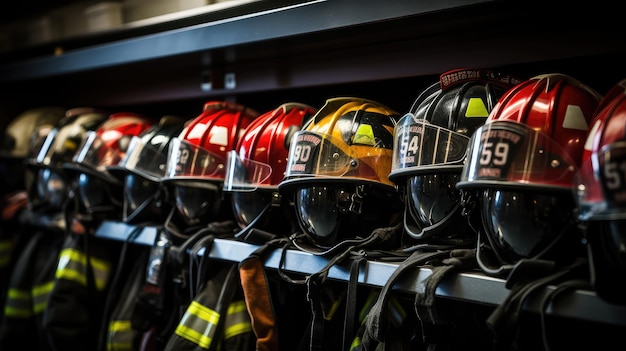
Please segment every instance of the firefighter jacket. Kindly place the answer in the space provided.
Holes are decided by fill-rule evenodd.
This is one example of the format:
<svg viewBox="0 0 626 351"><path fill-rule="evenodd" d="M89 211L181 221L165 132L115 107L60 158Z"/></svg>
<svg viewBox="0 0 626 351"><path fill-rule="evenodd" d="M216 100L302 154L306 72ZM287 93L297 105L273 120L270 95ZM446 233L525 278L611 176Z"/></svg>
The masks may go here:
<svg viewBox="0 0 626 351"><path fill-rule="evenodd" d="M0 328L0 349L4 351L17 350L52 350L44 331L43 321L48 299L52 289L59 253L63 243L64 234L62 230L48 230L38 227L28 227L22 234L30 237L17 260L9 282L6 298L4 302L4 318Z"/></svg>
<svg viewBox="0 0 626 351"><path fill-rule="evenodd" d="M105 331L105 345L107 351L124 351L139 350L142 342L143 332L132 327L132 317L136 299L142 290L145 278L146 266L148 259L149 249L145 248L136 255L125 255L126 261L131 261L130 274L124 279L117 280L114 282L122 282L123 286L119 294L109 294L108 298L107 305L113 305L113 309L108 318L108 322L104 325ZM127 259L132 257L132 261Z"/></svg>
<svg viewBox="0 0 626 351"><path fill-rule="evenodd" d="M191 302L179 322L173 334L168 341L165 350L170 351L212 350L233 351L255 351L255 336L252 330L250 318L243 295L237 263L233 262L221 267L206 283L203 288Z"/></svg>
<svg viewBox="0 0 626 351"><path fill-rule="evenodd" d="M27 196L25 191L19 191L14 193L6 195L0 200L1 211L0 220L0 301L5 301L10 277L15 265L16 260L29 238L27 235L22 235L24 225L19 217L22 212L27 206ZM0 309L0 321L4 312Z"/></svg>
<svg viewBox="0 0 626 351"><path fill-rule="evenodd" d="M59 255L59 259L55 274L55 280L49 295L48 305L44 317L44 326L53 349L66 351L73 350L97 350L98 336L104 317L104 309L110 281L115 267L122 243L88 235L68 234Z"/></svg>

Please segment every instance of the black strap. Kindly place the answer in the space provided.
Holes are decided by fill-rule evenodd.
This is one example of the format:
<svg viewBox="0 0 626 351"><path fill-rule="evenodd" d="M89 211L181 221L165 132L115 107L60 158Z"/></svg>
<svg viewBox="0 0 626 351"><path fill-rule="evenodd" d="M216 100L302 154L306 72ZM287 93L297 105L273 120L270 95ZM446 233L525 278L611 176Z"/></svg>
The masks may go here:
<svg viewBox="0 0 626 351"><path fill-rule="evenodd" d="M514 285L506 299L496 308L486 320L486 324L490 329L494 335L494 350L509 349L513 346L517 346L519 341L519 320L524 304L531 295L539 290L544 288L549 285L560 281L569 275L573 274L577 274L579 269L587 266L587 261L581 258L568 266L562 267L548 274L529 282L525 281L521 283ZM528 261L522 260L517 265L522 265Z"/></svg>
<svg viewBox="0 0 626 351"><path fill-rule="evenodd" d="M346 302L346 307L344 320L343 337L343 350L349 350L350 346L355 335L354 331L356 326L357 316L356 300L357 294L359 272L362 265L368 261L362 256L354 259L351 264L349 280L347 289Z"/></svg>
<svg viewBox="0 0 626 351"><path fill-rule="evenodd" d="M423 265L432 260L443 258L450 254L446 251L427 252L415 251L395 269L383 287L376 302L372 307L366 321L366 331L363 336L363 344L369 344L373 341L380 342L384 342L386 332L388 327L386 319L388 308L388 303L393 288L399 279L409 270L415 267Z"/></svg>

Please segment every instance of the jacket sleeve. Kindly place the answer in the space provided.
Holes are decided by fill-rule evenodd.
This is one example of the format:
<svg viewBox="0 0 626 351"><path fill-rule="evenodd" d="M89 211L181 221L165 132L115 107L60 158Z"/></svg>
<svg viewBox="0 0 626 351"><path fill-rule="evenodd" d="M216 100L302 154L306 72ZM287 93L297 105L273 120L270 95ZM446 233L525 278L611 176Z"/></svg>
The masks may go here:
<svg viewBox="0 0 626 351"><path fill-rule="evenodd" d="M115 261L113 256L119 252L111 245L115 243L93 237L78 235L69 235L60 253L55 275L55 279L44 317L44 326L51 344L54 350L97 350L98 334L101 328L108 287ZM89 239L89 246L83 241Z"/></svg>

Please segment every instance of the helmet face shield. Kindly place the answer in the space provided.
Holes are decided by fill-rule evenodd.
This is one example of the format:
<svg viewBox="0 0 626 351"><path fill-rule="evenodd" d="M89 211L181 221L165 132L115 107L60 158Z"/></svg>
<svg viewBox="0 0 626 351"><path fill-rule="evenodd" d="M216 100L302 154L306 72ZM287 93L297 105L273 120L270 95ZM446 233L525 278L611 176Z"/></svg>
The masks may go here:
<svg viewBox="0 0 626 351"><path fill-rule="evenodd" d="M235 150L232 150L227 153L227 159L225 173L224 185L223 187L224 191L254 191L260 186L267 184L272 173L272 169L270 165L249 159L245 158L240 158Z"/></svg>
<svg viewBox="0 0 626 351"><path fill-rule="evenodd" d="M459 171L462 169L470 137L430 123L423 119L416 119L412 113L408 113L399 121L394 133L394 143L395 147L393 156L392 169L400 174L407 170L413 172L433 172L433 168L437 171L448 168Z"/></svg>
<svg viewBox="0 0 626 351"><path fill-rule="evenodd" d="M553 194L540 194L532 192L486 189L479 198L481 215L484 229L490 242L490 246L497 254L501 261L513 264L523 258L541 257L542 252L546 251L566 229L570 227L573 216L573 199L569 193Z"/></svg>
<svg viewBox="0 0 626 351"><path fill-rule="evenodd" d="M120 161L119 166L128 170L136 172L154 181L158 181L166 174L167 155L158 148L155 148L150 141L146 141L135 135L130 142L128 151L122 160Z"/></svg>
<svg viewBox="0 0 626 351"><path fill-rule="evenodd" d="M455 185L459 178L459 175L455 173L444 173L442 174L420 175L409 178L407 182L407 204L409 213L420 230L434 226L446 219L452 212L456 211L459 206L461 194L456 190Z"/></svg>
<svg viewBox="0 0 626 351"><path fill-rule="evenodd" d="M272 203L272 191L257 190L253 192L243 191L234 191L232 194L232 201L231 201L235 218L240 228L244 228L258 217L267 206Z"/></svg>
<svg viewBox="0 0 626 351"><path fill-rule="evenodd" d="M355 136L352 147L348 146L343 140L339 140L331 135L307 131L300 131L295 133L292 142L286 173L286 178L305 176L328 177L352 177L380 182L385 181L390 167L390 159L391 150L380 147L372 147L375 141L366 130L361 137ZM382 180L378 170L384 169L388 170ZM359 145L368 145L360 149Z"/></svg>
<svg viewBox="0 0 626 351"><path fill-rule="evenodd" d="M201 220L208 220L207 223L215 219L219 211L221 203L221 194L217 185L207 184L203 184L202 187L182 185L182 182L174 186L174 190L175 204L176 208L183 218L190 223L194 223Z"/></svg>
<svg viewBox="0 0 626 351"><path fill-rule="evenodd" d="M578 162L574 162L566 151L550 137L523 124L503 121L496 121L487 124L476 130L470 143L468 155L470 160L463 169L459 187L481 185L503 186L510 185L523 185L527 184L563 188L567 190L571 189L577 169Z"/></svg>
<svg viewBox="0 0 626 351"><path fill-rule="evenodd" d="M64 176L60 173L54 170L46 168L40 168L37 173L36 188L36 195L39 203L44 204L56 209L61 209L63 204L67 197L68 184Z"/></svg>
<svg viewBox="0 0 626 351"><path fill-rule="evenodd" d="M84 165L99 172L107 172L106 167L117 164L121 161L122 155L119 150L108 146L102 138L98 135L96 131L88 131L86 137L78 151L74 156L72 160L75 163ZM116 142L123 143L125 140L121 139Z"/></svg>
<svg viewBox="0 0 626 351"><path fill-rule="evenodd" d="M169 159L167 169L167 177L180 179L183 178L224 178L224 171L226 162L224 158L202 147L179 138L173 138L170 143Z"/></svg>

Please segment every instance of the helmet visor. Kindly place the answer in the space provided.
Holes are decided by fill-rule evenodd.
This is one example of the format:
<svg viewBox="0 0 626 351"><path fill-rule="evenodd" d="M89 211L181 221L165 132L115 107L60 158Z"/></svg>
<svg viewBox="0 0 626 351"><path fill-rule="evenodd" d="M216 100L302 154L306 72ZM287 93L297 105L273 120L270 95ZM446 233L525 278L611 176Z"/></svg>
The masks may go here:
<svg viewBox="0 0 626 351"><path fill-rule="evenodd" d="M169 159L167 165L167 169L166 178L224 178L224 170L226 162L224 158L209 151L204 148L179 138L172 138L169 147Z"/></svg>
<svg viewBox="0 0 626 351"><path fill-rule="evenodd" d="M528 185L571 189L575 175L578 170L577 163L573 161L567 152L551 138L543 133L532 129L524 124L506 121L496 121L487 124L477 129L473 136L468 149L468 160L462 172L461 179L457 185L458 188L468 187L472 185L491 186L511 186Z"/></svg>
<svg viewBox="0 0 626 351"><path fill-rule="evenodd" d="M305 131L298 131L293 135L285 178L306 176L327 177L352 177L376 181L380 181L378 173L368 164L385 164L389 165L387 149L370 146L362 149L368 150L364 153L355 154L355 147L349 147L345 142L327 134ZM353 146L368 144L354 140ZM369 162L362 162L365 158Z"/></svg>
<svg viewBox="0 0 626 351"><path fill-rule="evenodd" d="M409 170L414 171L421 170L428 171L429 167L435 167L439 170L444 167L461 170L467 152L467 148L470 138L465 135L434 125L423 119L416 119L414 115L410 113L404 116L396 127L394 135L394 151L392 165L392 171L400 172Z"/></svg>
<svg viewBox="0 0 626 351"><path fill-rule="evenodd" d="M267 184L273 169L267 164L244 158L240 158L235 150L232 150L227 153L227 159L225 172L224 189L226 191L253 191L258 188L259 185Z"/></svg>
<svg viewBox="0 0 626 351"><path fill-rule="evenodd" d="M137 136L133 136L129 145L128 151L119 164L120 166L129 170L134 171L148 178L153 181L159 181L166 173L167 155L151 144L147 143L141 138Z"/></svg>
<svg viewBox="0 0 626 351"><path fill-rule="evenodd" d="M590 162L585 162L577 178L577 199L579 203L579 218L585 220L609 220L626 219L626 184L623 180L623 165L626 164L626 141L621 141L604 146L597 154L592 152Z"/></svg>
<svg viewBox="0 0 626 351"><path fill-rule="evenodd" d="M99 171L106 171L107 166L115 165L119 163L122 157L121 153L116 149L109 147L100 137L95 131L88 131L85 139L79 150L74 156L72 161L78 164L80 164Z"/></svg>

